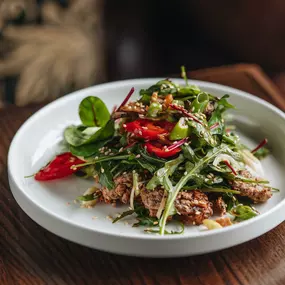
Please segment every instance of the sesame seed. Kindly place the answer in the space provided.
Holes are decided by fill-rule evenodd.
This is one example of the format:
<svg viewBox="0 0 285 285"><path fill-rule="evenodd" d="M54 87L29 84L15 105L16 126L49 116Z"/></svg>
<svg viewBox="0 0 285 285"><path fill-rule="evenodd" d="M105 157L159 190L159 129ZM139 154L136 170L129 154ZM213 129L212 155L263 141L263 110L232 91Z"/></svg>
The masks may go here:
<svg viewBox="0 0 285 285"><path fill-rule="evenodd" d="M154 221L153 224L156 225L158 224L158 221Z"/></svg>
<svg viewBox="0 0 285 285"><path fill-rule="evenodd" d="M101 173L104 173L104 170L101 166Z"/></svg>
<svg viewBox="0 0 285 285"><path fill-rule="evenodd" d="M119 150L119 152L122 152L123 151L123 147L122 146Z"/></svg>
<svg viewBox="0 0 285 285"><path fill-rule="evenodd" d="M140 158L142 156L139 154L135 156L137 157L135 158Z"/></svg>
<svg viewBox="0 0 285 285"><path fill-rule="evenodd" d="M96 160L100 157L96 156L95 159Z"/></svg>
<svg viewBox="0 0 285 285"><path fill-rule="evenodd" d="M123 127L126 128L126 124L123 124Z"/></svg>
<svg viewBox="0 0 285 285"><path fill-rule="evenodd" d="M185 170L184 175L187 175L187 171L186 172Z"/></svg>

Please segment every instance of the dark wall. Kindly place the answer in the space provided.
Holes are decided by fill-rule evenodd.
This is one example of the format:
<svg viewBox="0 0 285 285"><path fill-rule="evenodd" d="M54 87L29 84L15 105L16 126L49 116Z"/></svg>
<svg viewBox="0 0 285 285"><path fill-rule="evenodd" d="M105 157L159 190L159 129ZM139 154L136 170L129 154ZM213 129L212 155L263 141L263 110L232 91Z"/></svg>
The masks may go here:
<svg viewBox="0 0 285 285"><path fill-rule="evenodd" d="M120 0L106 0L105 22L107 41L107 52L109 76L110 80L134 77L163 75L177 73L181 64L185 64L190 70L206 67L239 62L246 62L259 64L268 71L284 71L285 64L285 1L275 0L217 0L213 1L205 0L138 0L134 1Z"/></svg>

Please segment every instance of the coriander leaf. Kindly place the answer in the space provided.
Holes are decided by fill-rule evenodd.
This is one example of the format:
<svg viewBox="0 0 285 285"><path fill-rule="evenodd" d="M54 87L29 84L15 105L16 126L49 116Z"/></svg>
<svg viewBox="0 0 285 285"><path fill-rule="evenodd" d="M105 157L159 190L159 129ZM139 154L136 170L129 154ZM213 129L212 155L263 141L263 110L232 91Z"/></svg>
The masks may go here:
<svg viewBox="0 0 285 285"><path fill-rule="evenodd" d="M82 100L79 106L79 115L83 125L90 127L95 126L99 127L103 127L109 120L110 118L110 114L106 106L102 100L100 98L92 96L89 96Z"/></svg>

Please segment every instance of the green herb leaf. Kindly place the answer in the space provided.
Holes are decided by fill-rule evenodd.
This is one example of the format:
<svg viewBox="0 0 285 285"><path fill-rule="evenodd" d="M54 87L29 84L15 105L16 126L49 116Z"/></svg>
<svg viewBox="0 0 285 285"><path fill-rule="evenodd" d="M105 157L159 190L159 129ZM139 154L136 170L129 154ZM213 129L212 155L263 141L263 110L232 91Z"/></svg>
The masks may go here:
<svg viewBox="0 0 285 285"><path fill-rule="evenodd" d="M114 183L112 174L110 170L110 166L109 166L108 162L101 162L103 163L98 163L98 165L96 165L97 172L100 173L99 176L99 183L104 187L105 187L110 190L114 189L115 185Z"/></svg>
<svg viewBox="0 0 285 285"><path fill-rule="evenodd" d="M172 231L165 230L164 233L166 235L171 235L182 234L184 233L184 229L185 227L183 223L179 223L180 227L181 225L181 229L180 231L176 231L170 230ZM151 229L145 229L144 231L148 233L160 233L160 231L159 230Z"/></svg>
<svg viewBox="0 0 285 285"><path fill-rule="evenodd" d="M67 142L68 143L72 146L78 147L84 145L93 143L98 141L105 140L111 138L114 134L115 129L114 128L114 121L110 120L105 126L100 128L94 127L85 128L81 126L70 126L65 129L64 133L64 137Z"/></svg>
<svg viewBox="0 0 285 285"><path fill-rule="evenodd" d="M249 206L247 206L240 204L233 208L232 209L230 213L235 216L235 220L240 221L247 220L252 218L258 215L258 212L251 207Z"/></svg>
<svg viewBox="0 0 285 285"><path fill-rule="evenodd" d="M207 106L209 102L209 97L207 93L203 92L200 92L192 103L191 105L191 109L193 113L199 113L197 112L203 113Z"/></svg>
<svg viewBox="0 0 285 285"><path fill-rule="evenodd" d="M171 176L175 170L184 160L184 158L182 154L175 159L168 161L165 163L164 167L161 168L157 170L152 178L148 183L146 186L146 187L148 190L152 190L158 186L161 185L163 185L163 180L165 176Z"/></svg>
<svg viewBox="0 0 285 285"><path fill-rule="evenodd" d="M115 223L120 220L135 213L135 211L133 210L129 210L127 211L126 211L121 214L116 218L114 219L112 223Z"/></svg>
<svg viewBox="0 0 285 285"><path fill-rule="evenodd" d="M168 80L161 80L147 89L143 90L145 89L140 90L140 95L144 97L142 98L146 98L145 95L151 96L154 92L158 92L158 95L162 95L175 94L178 92L178 86L177 86L172 82Z"/></svg>
<svg viewBox="0 0 285 285"><path fill-rule="evenodd" d="M142 168L147 170L152 173L156 171L157 167L156 167L152 164L147 161L148 160L142 159L137 159L137 162Z"/></svg>
<svg viewBox="0 0 285 285"><path fill-rule="evenodd" d="M89 194L87 195L83 195L76 198L76 200L82 201L86 202L84 201L91 201L96 199L97 197L95 196L94 198L94 194Z"/></svg>
<svg viewBox="0 0 285 285"><path fill-rule="evenodd" d="M82 100L79 106L79 115L83 125L90 127L94 126L98 127L102 127L108 122L110 118L110 114L106 106L102 100L100 98L92 96L89 96Z"/></svg>
<svg viewBox="0 0 285 285"><path fill-rule="evenodd" d="M254 156L260 160L261 160L268 156L270 152L269 151L266 147L263 147L259 149L254 153Z"/></svg>
<svg viewBox="0 0 285 285"><path fill-rule="evenodd" d="M210 129L207 125L207 123L205 119L203 121L204 124L203 125L197 122L189 120L188 123L191 129L191 133L195 134L198 138L198 142L197 140L199 146L209 145L213 147L217 145L217 141L213 135L212 134Z"/></svg>
<svg viewBox="0 0 285 285"><path fill-rule="evenodd" d="M225 126L223 121L222 114L228 109L234 108L234 106L230 104L227 100L228 97L229 99L229 95L225 95L217 102L217 106L215 110L212 114L210 119L208 123L210 127L211 126L217 123L218 123L218 126L212 130L211 131L212 134L216 134L221 135L224 133Z"/></svg>
<svg viewBox="0 0 285 285"><path fill-rule="evenodd" d="M78 156L85 157L89 157L99 153L99 149L106 145L106 144L111 141L108 139L109 140L99 141L91 144L78 146L77 147L70 145L70 150L73 155Z"/></svg>
<svg viewBox="0 0 285 285"><path fill-rule="evenodd" d="M210 150L206 155L206 156L199 160L195 165L192 170L187 173L186 175L182 176L178 183L175 186L173 191L169 193L164 212L163 213L160 223L160 234L163 234L165 230L165 227L167 219L172 208L177 195L182 188L191 178L205 167L209 163L220 153L224 152L228 147L227 145L223 144L221 144L221 145Z"/></svg>

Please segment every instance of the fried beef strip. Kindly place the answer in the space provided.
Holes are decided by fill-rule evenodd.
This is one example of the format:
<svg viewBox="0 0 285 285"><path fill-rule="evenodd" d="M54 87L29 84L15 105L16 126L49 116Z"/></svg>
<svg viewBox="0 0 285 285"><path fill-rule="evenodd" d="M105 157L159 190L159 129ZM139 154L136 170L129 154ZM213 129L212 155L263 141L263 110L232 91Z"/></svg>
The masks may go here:
<svg viewBox="0 0 285 285"><path fill-rule="evenodd" d="M255 183L249 183L237 180L233 181L230 181L230 185L231 184L233 189L239 191L241 196L246 196L250 198L255 203L259 203L267 201L268 199L272 197L272 192L270 188L265 186L261 184L257 184L259 179L255 177L247 170L243 170L239 172L239 175L249 179L255 180L257 181L256 185Z"/></svg>
<svg viewBox="0 0 285 285"><path fill-rule="evenodd" d="M114 189L109 190L105 187L104 186L101 190L103 199L105 203L107 203L115 205L117 201L119 201L125 204L129 202L132 185L133 181L132 180L132 173L126 173L119 176L114 179L115 186Z"/></svg>

